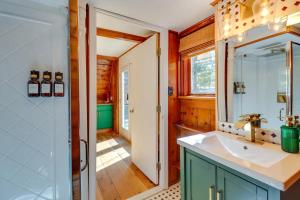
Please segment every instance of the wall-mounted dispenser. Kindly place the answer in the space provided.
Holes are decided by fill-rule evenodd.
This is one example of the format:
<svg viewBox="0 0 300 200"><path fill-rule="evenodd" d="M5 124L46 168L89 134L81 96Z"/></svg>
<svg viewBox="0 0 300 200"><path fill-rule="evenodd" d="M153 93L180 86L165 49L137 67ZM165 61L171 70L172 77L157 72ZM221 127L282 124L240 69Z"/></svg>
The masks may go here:
<svg viewBox="0 0 300 200"><path fill-rule="evenodd" d="M41 82L41 96L46 97L51 97L52 95L52 84L51 80L52 76L52 73L48 71L44 71L46 72L43 72L43 80Z"/></svg>
<svg viewBox="0 0 300 200"><path fill-rule="evenodd" d="M245 90L246 89L245 84L244 82L234 82L234 94L245 94L246 93Z"/></svg>
<svg viewBox="0 0 300 200"><path fill-rule="evenodd" d="M57 97L63 97L64 95L64 86L63 77L63 73L59 72L55 72L55 76L54 89L54 96Z"/></svg>
<svg viewBox="0 0 300 200"><path fill-rule="evenodd" d="M39 97L40 95L40 83L38 79L39 79L39 71L32 70L30 73L30 80L28 81L27 88L27 92L29 97Z"/></svg>

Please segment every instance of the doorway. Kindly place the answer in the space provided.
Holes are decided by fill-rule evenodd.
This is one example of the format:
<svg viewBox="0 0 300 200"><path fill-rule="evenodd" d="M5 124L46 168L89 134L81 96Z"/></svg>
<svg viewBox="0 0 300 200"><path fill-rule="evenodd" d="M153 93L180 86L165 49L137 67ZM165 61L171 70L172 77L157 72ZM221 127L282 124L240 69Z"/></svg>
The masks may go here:
<svg viewBox="0 0 300 200"><path fill-rule="evenodd" d="M159 55L157 54L159 46L159 34L153 31L142 28L131 23L102 13L96 13L97 26L96 30L97 65L96 63L97 75L96 89L97 97L97 112L96 153L96 186L98 190L97 194L101 196L97 199L127 199L154 187L159 184L158 152L159 114L157 108L159 101L159 83L158 79L159 65Z"/></svg>
<svg viewBox="0 0 300 200"><path fill-rule="evenodd" d="M88 173L81 174L81 180L88 180L88 188L82 188L82 193L88 193L88 197L82 199L96 199L96 195L95 191L97 191L98 196L101 196L98 185L96 181L96 162L97 150L98 147L96 137L97 139L97 111L95 108L97 105L97 96L96 92L97 88L97 62L95 58L97 55L97 36L95 33L98 31L97 26L97 14L102 14L114 17L133 24L140 27L160 34L158 38L160 42L156 41L156 44L160 44L161 54L157 60L160 66L157 72L157 81L158 83L156 91L160 97L157 102L160 106L159 112L156 113L156 120L160 122L160 126L157 127L157 132L160 143L155 145L157 148L157 157L159 157L160 170L157 171L160 178L158 184L153 188L133 197L132 199L136 199L145 198L157 193L164 189L168 188L168 171L167 135L168 122L167 115L167 106L168 98L167 94L163 88L167 88L168 60L168 30L166 29L137 20L128 18L115 13L112 13L95 7L90 5L90 9L86 16L89 18L88 29L88 37L86 45L81 48L82 50L86 46L89 53L87 58L89 61L87 64L87 90L89 93L87 101L89 106L87 116L83 113L81 116L82 121L86 122L86 116L88 118L87 124L89 128L88 132L82 132L82 137L88 137L88 150L87 154L88 166ZM79 71L84 78L84 70ZM82 88L81 91L84 91L84 84L81 84ZM129 121L129 129L131 129L130 123ZM158 109L155 106L155 111ZM130 115L129 116L129 120L131 120ZM119 134L122 131L118 131Z"/></svg>

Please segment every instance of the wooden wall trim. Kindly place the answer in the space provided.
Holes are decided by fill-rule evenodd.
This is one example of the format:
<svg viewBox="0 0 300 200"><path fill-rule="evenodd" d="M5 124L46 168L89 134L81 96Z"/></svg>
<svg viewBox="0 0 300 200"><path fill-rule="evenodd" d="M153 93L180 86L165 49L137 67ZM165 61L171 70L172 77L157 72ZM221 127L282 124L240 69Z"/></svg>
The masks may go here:
<svg viewBox="0 0 300 200"><path fill-rule="evenodd" d="M186 29L179 33L179 37L180 39L197 31L205 27L206 26L207 26L214 23L215 21L215 17L216 16L212 15L199 22Z"/></svg>
<svg viewBox="0 0 300 200"><path fill-rule="evenodd" d="M221 0L215 0L209 4L212 6L216 6Z"/></svg>
<svg viewBox="0 0 300 200"><path fill-rule="evenodd" d="M73 200L80 200L81 196L80 185L80 145L79 126L80 122L79 95L79 64L78 41L78 0L70 0L69 5L69 16L70 24L69 22L70 34L70 84L71 108L70 112L71 124L71 137L72 145L71 143L72 155L72 192Z"/></svg>
<svg viewBox="0 0 300 200"><path fill-rule="evenodd" d="M102 28L97 28L97 35L100 36L110 38L123 40L136 42L140 43L144 42L147 38L148 37L144 37L131 34L115 31Z"/></svg>

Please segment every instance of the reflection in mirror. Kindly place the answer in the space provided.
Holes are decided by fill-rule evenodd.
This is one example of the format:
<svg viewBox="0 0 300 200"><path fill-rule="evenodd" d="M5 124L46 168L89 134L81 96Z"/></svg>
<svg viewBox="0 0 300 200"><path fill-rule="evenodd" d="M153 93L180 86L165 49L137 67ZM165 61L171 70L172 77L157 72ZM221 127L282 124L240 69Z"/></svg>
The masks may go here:
<svg viewBox="0 0 300 200"><path fill-rule="evenodd" d="M292 50L293 74L293 87L292 110L292 114L295 115L300 115L300 88L299 90L300 84L300 44L296 43L292 43Z"/></svg>
<svg viewBox="0 0 300 200"><path fill-rule="evenodd" d="M262 124L262 128L270 128L278 127L278 124L283 124L284 117L287 113L287 87L288 81L287 79L288 69L286 65L286 43L277 43L265 46L259 50L250 50L246 49L242 52L238 52L241 54L236 54L234 70L234 94L233 99L235 103L233 113L233 120L237 121L240 115L251 113L261 113L263 117L267 119L269 123Z"/></svg>
<svg viewBox="0 0 300 200"><path fill-rule="evenodd" d="M233 91L228 91L231 101L228 113L228 121L233 123L239 120L240 116L246 114L257 113L261 114L263 118L267 119L268 123L261 124L263 129L280 130L280 126L285 123L285 117L292 114L295 115L300 115L300 37L292 34L285 34L239 47L235 49L231 77L229 83L233 85Z"/></svg>

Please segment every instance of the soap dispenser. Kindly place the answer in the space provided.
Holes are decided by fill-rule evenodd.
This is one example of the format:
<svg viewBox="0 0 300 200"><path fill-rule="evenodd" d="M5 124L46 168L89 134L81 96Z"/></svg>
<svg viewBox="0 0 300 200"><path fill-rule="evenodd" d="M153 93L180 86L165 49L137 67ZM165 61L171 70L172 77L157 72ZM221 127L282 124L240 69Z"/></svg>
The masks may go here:
<svg viewBox="0 0 300 200"><path fill-rule="evenodd" d="M54 90L54 96L57 97L63 97L64 95L64 86L63 77L63 73L59 72L55 72Z"/></svg>
<svg viewBox="0 0 300 200"><path fill-rule="evenodd" d="M41 82L41 96L44 97L51 97L52 95L52 84L51 80L52 76L52 73L48 71L44 71L46 72L43 72L43 80Z"/></svg>
<svg viewBox="0 0 300 200"><path fill-rule="evenodd" d="M28 97L39 97L40 95L40 83L38 79L39 79L39 71L32 70L30 73L30 79L27 84L27 89Z"/></svg>
<svg viewBox="0 0 300 200"><path fill-rule="evenodd" d="M283 151L290 153L298 153L299 151L299 116L287 116L286 119L286 124L282 126L281 127L281 147Z"/></svg>

